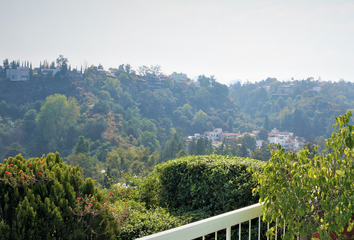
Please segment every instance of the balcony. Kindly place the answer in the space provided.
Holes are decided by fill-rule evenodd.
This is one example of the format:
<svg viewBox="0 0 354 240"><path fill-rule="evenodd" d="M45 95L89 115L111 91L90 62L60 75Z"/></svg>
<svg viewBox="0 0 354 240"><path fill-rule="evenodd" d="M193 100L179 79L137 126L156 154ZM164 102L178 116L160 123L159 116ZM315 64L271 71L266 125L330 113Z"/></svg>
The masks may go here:
<svg viewBox="0 0 354 240"><path fill-rule="evenodd" d="M258 218L258 240L262 239L261 238L261 225L262 207L259 203L253 205L212 217L199 221L175 228L158 233L138 239L139 240L179 240L201 238L204 240L206 235L214 234L214 239L218 239L217 235L218 231L226 229L226 240L231 240L231 227L237 225L238 225L238 232L239 240L241 240L242 233L241 232L242 227L242 223L249 222L248 227L248 239L251 239L251 220ZM279 232L276 226L275 232ZM285 231L285 227L282 232L284 235ZM267 229L269 229L269 222L267 225ZM277 240L277 234L274 238Z"/></svg>

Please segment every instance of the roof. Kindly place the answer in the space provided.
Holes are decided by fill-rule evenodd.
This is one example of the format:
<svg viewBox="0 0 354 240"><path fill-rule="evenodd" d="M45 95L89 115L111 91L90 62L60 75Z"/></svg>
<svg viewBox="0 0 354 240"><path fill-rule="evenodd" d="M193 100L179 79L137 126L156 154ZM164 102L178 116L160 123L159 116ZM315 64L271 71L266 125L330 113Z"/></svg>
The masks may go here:
<svg viewBox="0 0 354 240"><path fill-rule="evenodd" d="M237 136L240 134L234 133L222 133L222 135L229 136Z"/></svg>

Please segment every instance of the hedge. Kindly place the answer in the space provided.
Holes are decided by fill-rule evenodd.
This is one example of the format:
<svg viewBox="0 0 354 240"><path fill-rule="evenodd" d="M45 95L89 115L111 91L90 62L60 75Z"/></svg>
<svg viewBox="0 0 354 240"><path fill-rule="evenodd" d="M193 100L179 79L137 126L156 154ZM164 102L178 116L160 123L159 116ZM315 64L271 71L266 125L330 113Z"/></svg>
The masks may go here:
<svg viewBox="0 0 354 240"><path fill-rule="evenodd" d="M189 156L167 162L156 166L156 170L158 173L160 188L159 199L160 205L173 209L181 209L185 212L203 209L210 212L211 216L230 211L253 204L258 202L260 196L252 194L252 190L257 187L257 183L252 177L252 173L246 169L252 168L258 171L262 169L263 163L262 161L245 158L214 155L208 155L204 156Z"/></svg>

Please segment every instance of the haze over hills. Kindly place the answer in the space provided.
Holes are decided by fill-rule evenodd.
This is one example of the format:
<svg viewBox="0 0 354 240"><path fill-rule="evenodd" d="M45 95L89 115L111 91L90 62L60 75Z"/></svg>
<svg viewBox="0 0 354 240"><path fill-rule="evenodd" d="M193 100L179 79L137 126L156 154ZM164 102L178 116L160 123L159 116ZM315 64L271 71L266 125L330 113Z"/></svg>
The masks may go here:
<svg viewBox="0 0 354 240"><path fill-rule="evenodd" d="M219 82L225 84L236 78L252 82L260 81L270 76L281 80L293 78L298 79L321 76L323 81L339 81L342 77L346 81L354 81L354 74L352 64L354 60L354 51L352 47L354 15L353 2L348 0L328 1L264 1L258 0L250 2L240 1L202 1L198 0L184 1L167 1L157 0L152 4L142 0L124 1L87 2L82 0L72 2L65 0L62 5L52 1L39 3L34 6L31 2L21 0L2 2L1 22L7 22L11 18L11 24L4 24L3 31L10 34L0 40L0 59L27 59L37 64L42 60L63 54L69 58L73 67L97 65L116 67L122 62L128 62L135 67L145 65L161 65L166 73L185 72L191 77L196 76L202 73L208 76L214 75ZM49 36L43 31L38 32L29 30L28 26L39 26L43 29L48 29L53 34ZM54 27L49 19L61 19L61 25ZM25 34L26 41L22 40ZM122 10L117 14L118 9Z"/></svg>

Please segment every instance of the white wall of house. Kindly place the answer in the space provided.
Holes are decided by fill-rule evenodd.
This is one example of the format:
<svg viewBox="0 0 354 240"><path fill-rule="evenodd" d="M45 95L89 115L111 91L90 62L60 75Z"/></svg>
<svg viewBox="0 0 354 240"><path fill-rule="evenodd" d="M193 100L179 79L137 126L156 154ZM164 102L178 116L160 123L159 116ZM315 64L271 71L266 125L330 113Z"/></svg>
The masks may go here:
<svg viewBox="0 0 354 240"><path fill-rule="evenodd" d="M6 73L7 77L8 78L12 81L25 81L29 80L29 68L25 67L19 67L16 69L7 69Z"/></svg>
<svg viewBox="0 0 354 240"><path fill-rule="evenodd" d="M50 74L54 76L56 73L60 71L60 68L58 67L54 69L43 69L41 70L43 74L48 75L46 74Z"/></svg>
<svg viewBox="0 0 354 240"><path fill-rule="evenodd" d="M215 128L214 131L210 132L205 132L204 135L210 139L213 141L211 142L218 141L220 140L220 136L222 133L222 128Z"/></svg>
<svg viewBox="0 0 354 240"><path fill-rule="evenodd" d="M175 82L177 83L184 82L188 79L187 76L187 74L173 72L169 77Z"/></svg>

